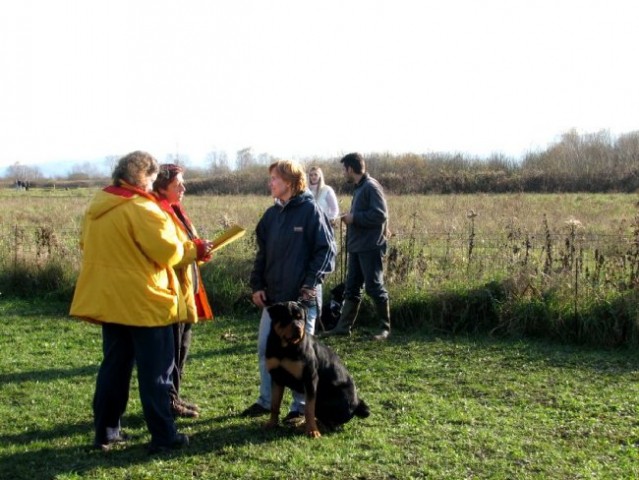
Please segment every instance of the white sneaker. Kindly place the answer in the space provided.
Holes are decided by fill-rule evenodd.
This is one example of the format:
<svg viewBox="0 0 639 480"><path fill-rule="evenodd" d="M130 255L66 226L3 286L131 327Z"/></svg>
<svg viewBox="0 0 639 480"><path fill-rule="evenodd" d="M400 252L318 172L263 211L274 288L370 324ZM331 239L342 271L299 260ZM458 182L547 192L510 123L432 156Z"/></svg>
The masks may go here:
<svg viewBox="0 0 639 480"><path fill-rule="evenodd" d="M374 336L373 339L377 341L382 341L387 340L390 335L390 331L388 330L384 330L379 334Z"/></svg>

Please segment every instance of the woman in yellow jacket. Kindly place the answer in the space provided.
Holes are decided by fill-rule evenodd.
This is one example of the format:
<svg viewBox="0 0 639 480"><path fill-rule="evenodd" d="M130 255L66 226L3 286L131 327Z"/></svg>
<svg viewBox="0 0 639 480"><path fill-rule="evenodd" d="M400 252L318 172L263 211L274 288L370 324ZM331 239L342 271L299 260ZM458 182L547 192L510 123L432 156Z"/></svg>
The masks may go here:
<svg viewBox="0 0 639 480"><path fill-rule="evenodd" d="M135 151L120 159L113 173L113 184L95 195L83 219L81 242L83 260L69 314L102 325L103 359L98 372L93 403L95 434L94 447L105 450L127 439L120 429L121 418L126 409L133 366L137 365L140 398L146 423L151 435L150 453L188 446L188 436L178 433L170 407L170 394L174 358L172 325L179 320L178 283L173 267L181 261L186 252L199 248L195 243L182 241L170 216L160 208L155 197L150 193L159 169L157 161L148 153ZM199 247L202 252L211 247L204 241Z"/></svg>
<svg viewBox="0 0 639 480"><path fill-rule="evenodd" d="M173 325L175 356L176 367L173 374L173 387L171 391L171 405L174 416L191 417L199 417L199 408L196 404L186 401L180 397L180 387L185 365L192 339L192 324L202 320L213 320L213 313L209 304L199 268L200 263L210 260L210 256L197 257L196 252L186 252L180 263L173 266L179 282L180 322ZM171 215L177 228L178 236L182 241L200 242L197 232L187 215L181 203L186 189L183 176L184 169L179 165L171 164L162 164L156 180L153 185L153 190L159 201L161 208Z"/></svg>

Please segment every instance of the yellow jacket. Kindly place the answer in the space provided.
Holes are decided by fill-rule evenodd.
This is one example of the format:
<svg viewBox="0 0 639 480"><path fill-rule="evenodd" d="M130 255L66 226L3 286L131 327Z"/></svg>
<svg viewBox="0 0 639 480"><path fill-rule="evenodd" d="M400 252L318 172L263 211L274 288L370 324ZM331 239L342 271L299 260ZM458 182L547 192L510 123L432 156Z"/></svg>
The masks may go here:
<svg viewBox="0 0 639 480"><path fill-rule="evenodd" d="M83 252L83 260L70 311L71 315L93 322L149 327L169 325L178 321L181 313L178 308L178 283L173 267L183 259L185 249L173 221L148 194L134 192L128 189L111 186L97 193L86 212L82 226L81 245ZM188 248L195 249L193 242L188 242Z"/></svg>

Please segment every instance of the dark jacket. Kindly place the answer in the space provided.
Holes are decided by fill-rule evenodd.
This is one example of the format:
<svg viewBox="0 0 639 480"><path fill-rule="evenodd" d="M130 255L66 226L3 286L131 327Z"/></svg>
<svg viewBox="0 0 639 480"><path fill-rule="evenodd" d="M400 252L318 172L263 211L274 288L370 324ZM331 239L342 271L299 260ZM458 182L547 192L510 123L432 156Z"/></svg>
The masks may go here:
<svg viewBox="0 0 639 480"><path fill-rule="evenodd" d="M347 250L354 253L368 251L378 248L385 248L387 240L386 236L388 217L388 211L383 189L377 181L365 173L361 180L356 184L352 200L350 212L353 216L353 223L348 226L347 235Z"/></svg>
<svg viewBox="0 0 639 480"><path fill-rule="evenodd" d="M334 269L336 249L332 227L324 214L314 201L311 193L307 191L292 198L284 205L277 203L266 210L256 227L256 239L258 249L250 279L252 291L264 290L270 303L298 300L302 286L315 287L323 281L324 277Z"/></svg>

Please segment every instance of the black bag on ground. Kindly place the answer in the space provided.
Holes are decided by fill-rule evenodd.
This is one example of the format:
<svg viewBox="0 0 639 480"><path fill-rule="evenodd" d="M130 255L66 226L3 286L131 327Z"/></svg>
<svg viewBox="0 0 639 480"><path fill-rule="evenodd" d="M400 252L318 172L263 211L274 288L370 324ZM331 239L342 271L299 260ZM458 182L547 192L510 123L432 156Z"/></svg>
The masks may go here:
<svg viewBox="0 0 639 480"><path fill-rule="evenodd" d="M330 297L322 306L321 318L322 324L325 330L331 330L336 326L340 316L344 300L345 283L340 283L330 290Z"/></svg>

